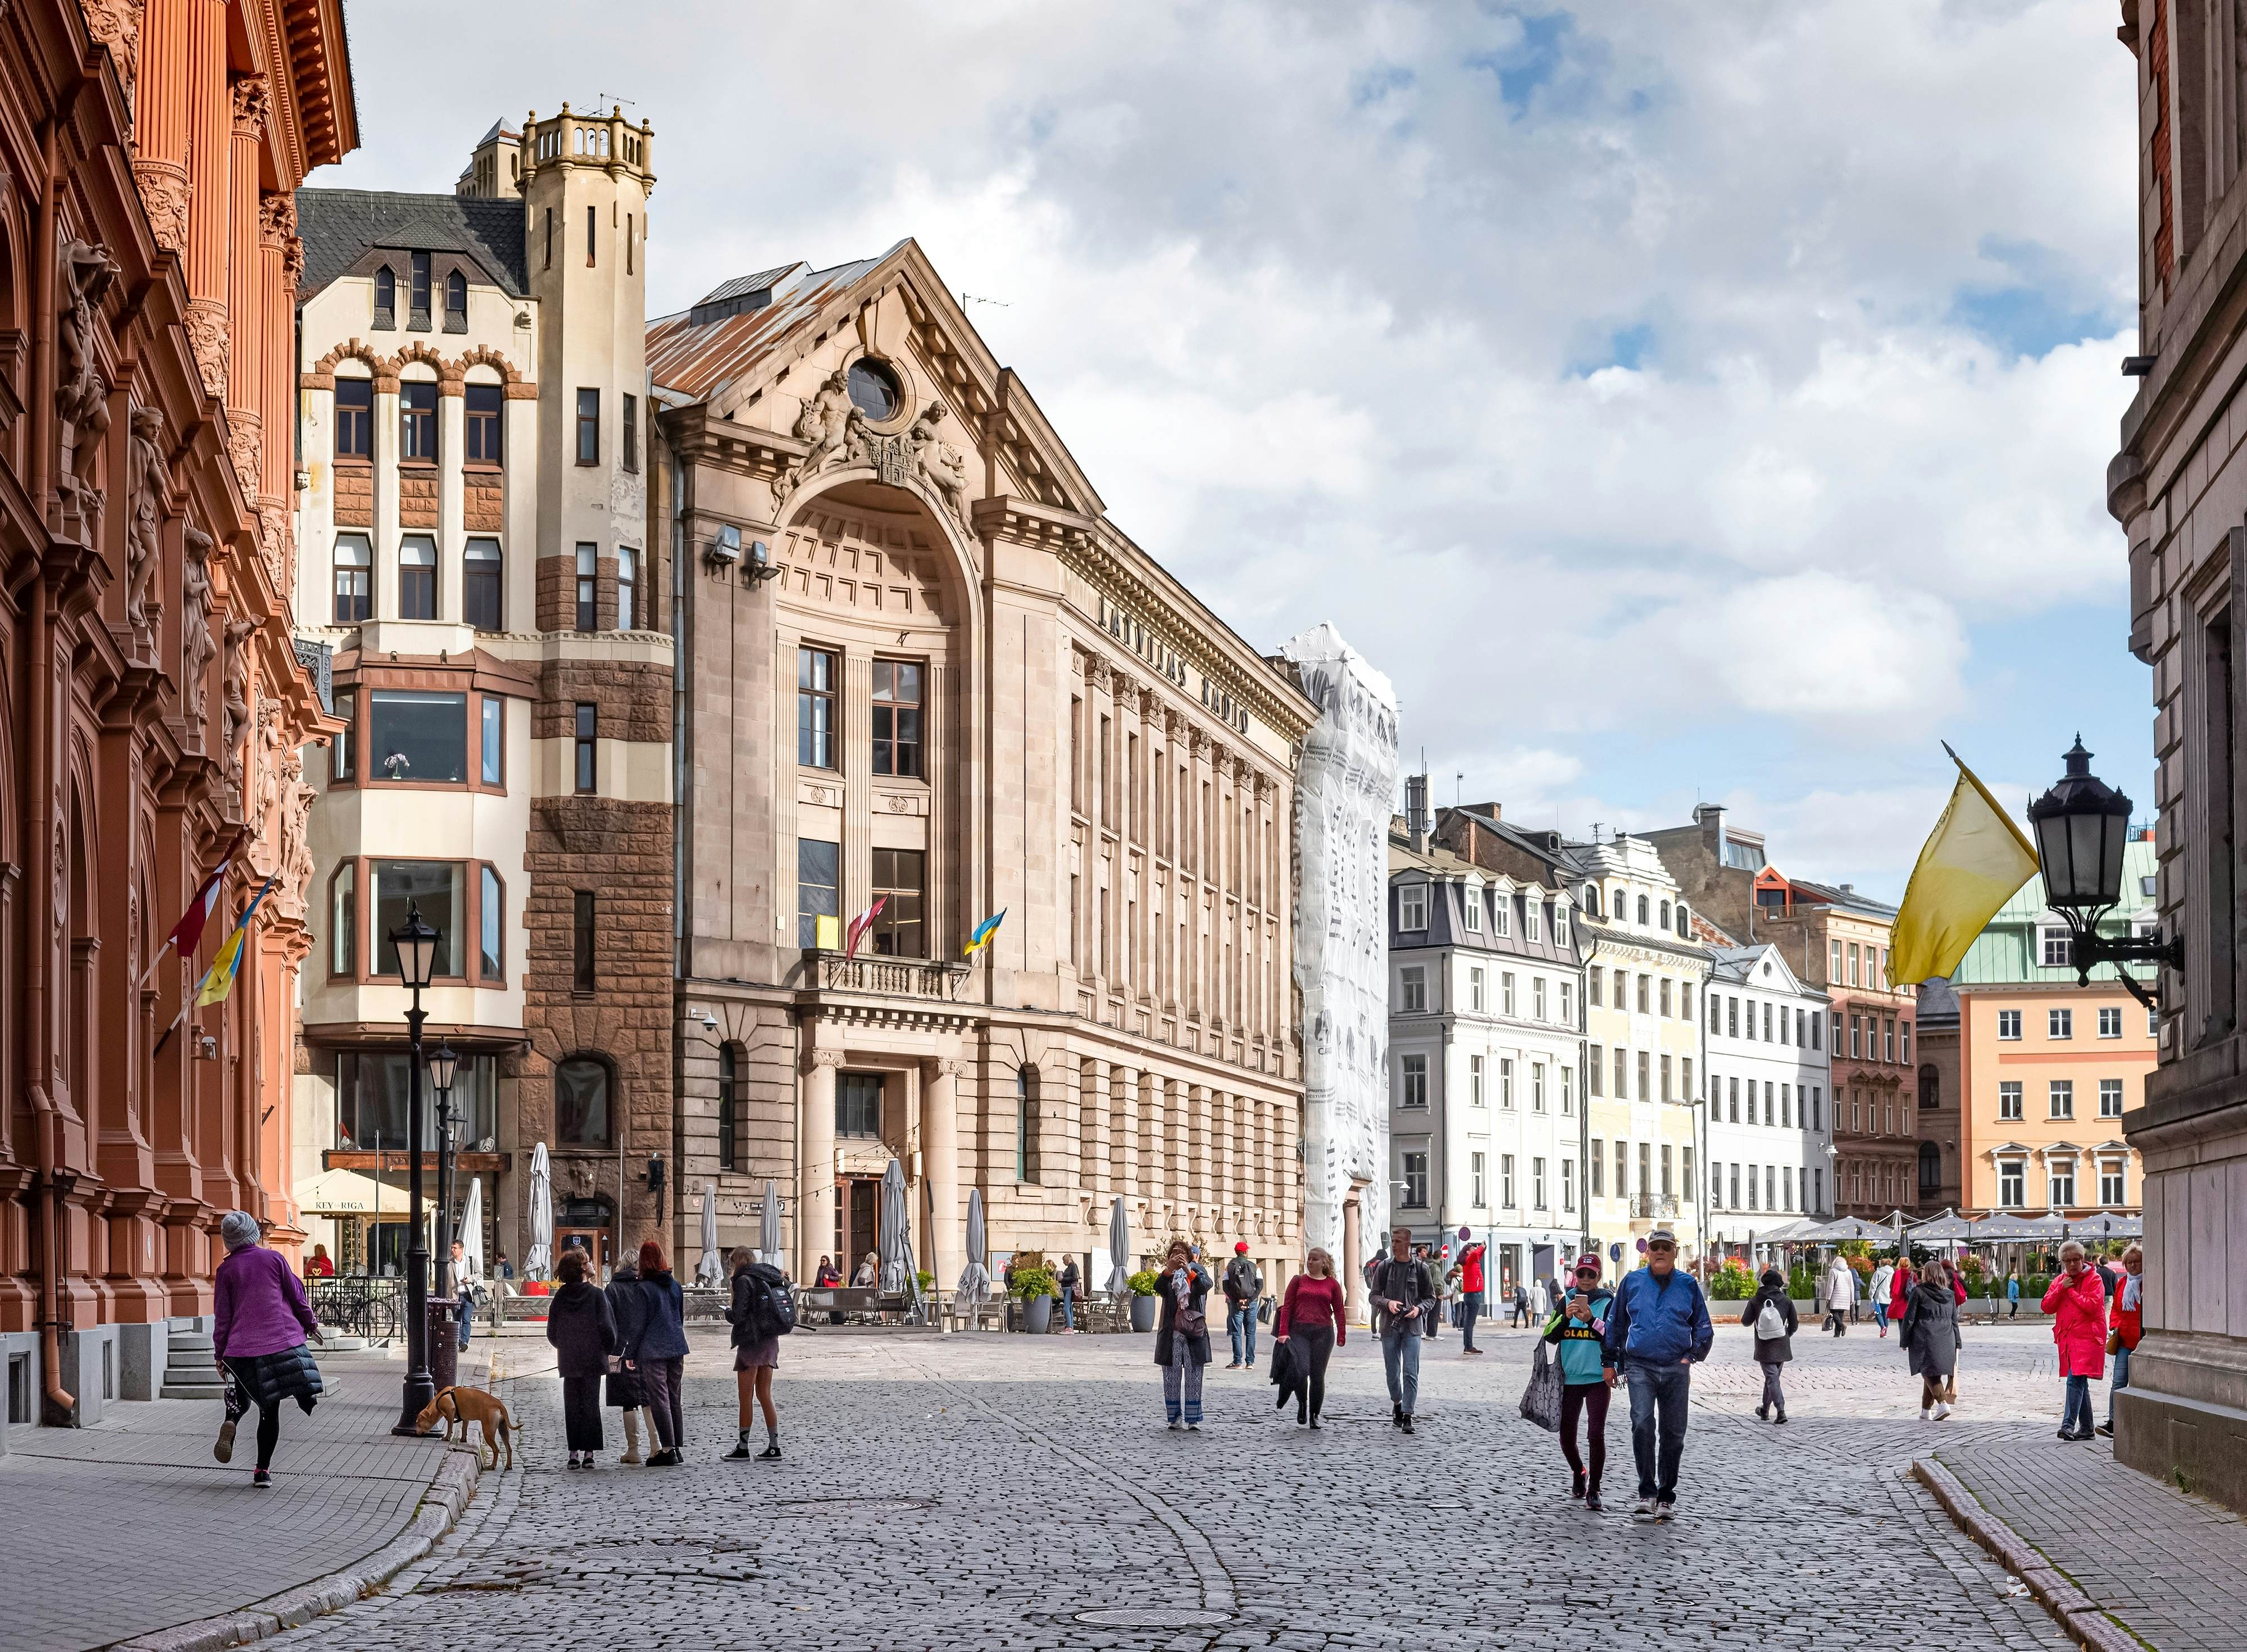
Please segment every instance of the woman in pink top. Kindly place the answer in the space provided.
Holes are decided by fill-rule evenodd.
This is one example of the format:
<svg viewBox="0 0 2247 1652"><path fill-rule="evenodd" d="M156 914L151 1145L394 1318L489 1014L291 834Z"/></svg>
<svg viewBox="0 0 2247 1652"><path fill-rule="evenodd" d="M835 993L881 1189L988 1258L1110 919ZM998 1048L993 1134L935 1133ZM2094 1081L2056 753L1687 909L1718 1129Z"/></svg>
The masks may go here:
<svg viewBox="0 0 2247 1652"><path fill-rule="evenodd" d="M1314 1247L1308 1253L1306 1270L1289 1281L1274 1328L1276 1342L1291 1343L1295 1361L1305 1375L1306 1389L1299 1398L1298 1422L1317 1430L1324 1396L1324 1379L1328 1361L1335 1347L1347 1343L1347 1328L1344 1291L1335 1273L1331 1254L1322 1247Z"/></svg>
<svg viewBox="0 0 2247 1652"><path fill-rule="evenodd" d="M2088 1266L2083 1246L2069 1239L2059 1253L2064 1271L2052 1279L2043 1298L2042 1309L2053 1316L2053 1335L2066 1390L2063 1417L2058 1437L2086 1441L2094 1437L2088 1382L2103 1376L2107 1322L2105 1284L2098 1272Z"/></svg>
<svg viewBox="0 0 2247 1652"><path fill-rule="evenodd" d="M261 1232L255 1217L238 1210L223 1218L220 1232L229 1253L215 1274L214 1353L227 1379L226 1414L214 1452L219 1462L229 1461L238 1419L253 1402L260 1410L254 1486L270 1487L271 1456L277 1442L280 1403L291 1397L309 1414L323 1388L320 1375L305 1346L306 1337L323 1340L299 1279L282 1257L260 1243Z"/></svg>

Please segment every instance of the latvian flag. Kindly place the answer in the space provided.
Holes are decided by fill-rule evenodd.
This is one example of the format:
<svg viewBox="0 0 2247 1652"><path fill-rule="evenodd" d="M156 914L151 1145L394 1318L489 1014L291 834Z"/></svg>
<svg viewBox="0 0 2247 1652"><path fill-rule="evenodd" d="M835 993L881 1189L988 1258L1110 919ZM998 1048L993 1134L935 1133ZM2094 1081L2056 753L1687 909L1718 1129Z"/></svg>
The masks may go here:
<svg viewBox="0 0 2247 1652"><path fill-rule="evenodd" d="M213 911L218 906L225 876L230 864L230 856L208 875L193 896L187 909L168 937L181 959L193 959L201 935Z"/></svg>

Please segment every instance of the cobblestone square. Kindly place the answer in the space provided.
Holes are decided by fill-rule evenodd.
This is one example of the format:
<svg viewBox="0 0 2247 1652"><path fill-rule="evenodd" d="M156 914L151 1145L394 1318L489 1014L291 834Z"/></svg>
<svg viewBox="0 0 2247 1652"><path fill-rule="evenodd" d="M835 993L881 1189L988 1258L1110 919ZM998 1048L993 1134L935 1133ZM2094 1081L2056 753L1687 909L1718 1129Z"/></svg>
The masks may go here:
<svg viewBox="0 0 2247 1652"><path fill-rule="evenodd" d="M1627 1407L1611 1412L1605 1514L1574 1505L1556 1443L1515 1414L1531 1346L1526 1333L1485 1329L1484 1358L1464 1359L1451 1334L1427 1350L1417 1434L1391 1430L1376 1343L1359 1335L1335 1360L1327 1430L1298 1430L1261 1372L1208 1371L1208 1420L1200 1434L1167 1432L1147 1337L801 1334L783 1344L782 1463L720 1462L734 1430L734 1382L722 1347L700 1342L686 1382L688 1463L677 1469L618 1468L613 1427L606 1464L592 1473L565 1471L557 1386L543 1344L520 1341L503 1350L502 1386L525 1423L517 1473L488 1474L460 1528L381 1594L280 1637L290 1647L482 1649L537 1644L827 1648L1415 1648L1756 1647L1817 1642L1827 1648L2025 1648L2068 1645L2046 1612L1903 1476L1916 1451L2050 1441L2059 1399L2048 1335L2040 1328L1970 1328L1955 1419L1923 1425L1901 1352L1864 1324L1845 1339L1800 1337L1784 1429L1754 1419L1759 1380L1744 1330L1726 1327L1697 1380L1678 1519L1660 1527L1633 1523ZM1081 1621L1093 1613L1143 1615L1146 1628ZM1868 1567L1896 1586L1867 1589Z"/></svg>

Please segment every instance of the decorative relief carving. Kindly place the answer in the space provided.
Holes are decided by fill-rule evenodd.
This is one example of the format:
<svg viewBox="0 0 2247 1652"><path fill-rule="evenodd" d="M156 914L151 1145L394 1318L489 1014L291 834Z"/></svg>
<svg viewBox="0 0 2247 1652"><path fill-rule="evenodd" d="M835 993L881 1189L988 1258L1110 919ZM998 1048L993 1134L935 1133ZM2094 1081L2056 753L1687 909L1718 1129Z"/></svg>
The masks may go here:
<svg viewBox="0 0 2247 1652"><path fill-rule="evenodd" d="M215 399L223 401L227 386L229 326L225 305L222 300L201 298L190 301L184 320L206 393Z"/></svg>
<svg viewBox="0 0 2247 1652"><path fill-rule="evenodd" d="M845 1054L840 1050L819 1049L811 1052L809 1059L811 1066L839 1068L844 1064Z"/></svg>
<svg viewBox="0 0 2247 1652"><path fill-rule="evenodd" d="M928 800L925 794L905 793L878 793L876 796L876 805L893 814L918 816L925 816L928 812Z"/></svg>
<svg viewBox="0 0 2247 1652"><path fill-rule="evenodd" d="M250 856L260 874L272 874L279 866L279 834L274 815L281 798L281 759L286 741L281 727L281 705L262 696L256 716L256 753L249 810L247 817L256 839Z"/></svg>
<svg viewBox="0 0 2247 1652"><path fill-rule="evenodd" d="M232 130L235 137L255 141L263 138L270 114L270 99L264 77L252 74L236 78L230 82L233 99Z"/></svg>
<svg viewBox="0 0 2247 1652"><path fill-rule="evenodd" d="M259 230L261 246L278 247L296 239L297 233L297 218L291 196L283 193L269 192L261 195L259 204Z"/></svg>
<svg viewBox="0 0 2247 1652"><path fill-rule="evenodd" d="M283 755L282 880L282 910L285 915L304 918L315 868L308 833L309 814L318 791L304 781L301 749L291 746Z"/></svg>
<svg viewBox="0 0 2247 1652"><path fill-rule="evenodd" d="M148 623L147 591L161 556L162 509L167 469L160 442L164 422L160 410L138 406L132 411L129 422L129 448L133 468L128 488L132 513L127 528L126 613L129 622L138 627Z"/></svg>
<svg viewBox="0 0 2247 1652"><path fill-rule="evenodd" d="M212 584L207 568L214 543L211 536L190 522L183 525L186 552L182 571L181 638L186 708L188 721L199 725L203 721L208 666L215 649L210 632L209 615Z"/></svg>
<svg viewBox="0 0 2247 1652"><path fill-rule="evenodd" d="M840 808L843 800L842 788L836 785L827 785L808 781L799 781L798 802L816 807L829 808Z"/></svg>
<svg viewBox="0 0 2247 1652"><path fill-rule="evenodd" d="M90 35L109 50L121 81L129 107L133 102L139 67L140 7L138 0L80 0Z"/></svg>
<svg viewBox="0 0 2247 1652"><path fill-rule="evenodd" d="M108 386L96 363L95 312L120 270L116 262L99 245L65 236L57 248L63 302L58 323L61 358L57 374L55 405L58 420L57 481L64 535L90 546L99 540L102 492L98 468L102 441L109 426Z"/></svg>
<svg viewBox="0 0 2247 1652"><path fill-rule="evenodd" d="M789 474L789 483L792 486L809 477L843 453L855 413L848 399L846 375L840 369L830 375L803 406L793 431L797 438L811 443L810 448Z"/></svg>
<svg viewBox="0 0 2247 1652"><path fill-rule="evenodd" d="M245 499L255 500L258 491L262 437L262 416L254 410L230 406L227 410L227 444L229 458Z"/></svg>
<svg viewBox="0 0 2247 1652"><path fill-rule="evenodd" d="M135 180L154 237L160 248L184 256L192 188L184 167L173 162L138 159L133 163Z"/></svg>
<svg viewBox="0 0 2247 1652"><path fill-rule="evenodd" d="M940 422L946 411L942 402L931 402L903 437L921 477L939 498L964 534L973 534L968 522L966 496L966 477L964 456L941 433Z"/></svg>
<svg viewBox="0 0 2247 1652"><path fill-rule="evenodd" d="M269 495L257 498L256 506L260 526L261 550L276 590L286 591L290 586L290 552L292 541L289 510L286 502Z"/></svg>
<svg viewBox="0 0 2247 1652"><path fill-rule="evenodd" d="M242 775L242 735L251 713L247 695L249 661L246 643L258 627L253 619L228 618L223 627L224 652L221 761L222 772L239 796Z"/></svg>

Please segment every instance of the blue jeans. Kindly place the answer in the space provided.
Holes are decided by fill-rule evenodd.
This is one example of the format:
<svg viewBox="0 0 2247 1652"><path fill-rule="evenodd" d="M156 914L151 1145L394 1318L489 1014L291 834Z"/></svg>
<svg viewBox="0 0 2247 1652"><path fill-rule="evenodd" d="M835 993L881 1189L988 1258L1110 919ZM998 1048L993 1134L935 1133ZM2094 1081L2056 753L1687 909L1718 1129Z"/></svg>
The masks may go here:
<svg viewBox="0 0 2247 1652"><path fill-rule="evenodd" d="M1233 1362L1253 1367L1256 1356L1257 1304L1253 1298L1228 1308L1227 1327Z"/></svg>
<svg viewBox="0 0 2247 1652"><path fill-rule="evenodd" d="M1633 1447L1638 1475L1638 1496L1673 1503L1686 1430L1690 1395L1690 1366L1684 1363L1649 1363L1631 1360L1627 1368Z"/></svg>
<svg viewBox="0 0 2247 1652"><path fill-rule="evenodd" d="M2113 1358L2113 1376L2109 1391L2107 1420L2107 1427L2112 1428L2114 1421L2114 1396L2127 1386L2131 1349L2119 1346Z"/></svg>
<svg viewBox="0 0 2247 1652"><path fill-rule="evenodd" d="M2092 1408L2089 1392L2089 1378L2082 1376L2070 1376L2066 1378L2066 1397L2061 1428L2063 1431L2089 1433L2093 1428Z"/></svg>
<svg viewBox="0 0 2247 1652"><path fill-rule="evenodd" d="M457 1298L456 1314L458 1324L458 1347L464 1351L469 1347L474 1318L475 1300L473 1294L464 1292Z"/></svg>
<svg viewBox="0 0 2247 1652"><path fill-rule="evenodd" d="M1463 1334L1463 1351L1475 1351L1474 1338L1474 1326L1482 1311L1484 1293L1478 1291L1470 1291L1463 1294L1461 1300L1460 1320Z"/></svg>
<svg viewBox="0 0 2247 1652"><path fill-rule="evenodd" d="M1872 1312L1876 1326L1884 1331L1888 1322L1888 1303L1886 1299L1876 1299L1872 1305Z"/></svg>
<svg viewBox="0 0 2247 1652"><path fill-rule="evenodd" d="M1382 1332L1382 1343L1384 1370L1392 1403L1410 1416L1416 1408L1422 1340L1417 1319L1395 1321Z"/></svg>
<svg viewBox="0 0 2247 1652"><path fill-rule="evenodd" d="M1059 1293L1060 1304L1063 1314L1065 1328L1073 1331L1074 1328L1073 1311L1073 1292L1062 1291Z"/></svg>

